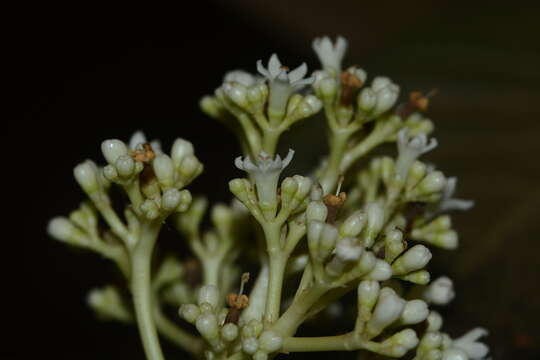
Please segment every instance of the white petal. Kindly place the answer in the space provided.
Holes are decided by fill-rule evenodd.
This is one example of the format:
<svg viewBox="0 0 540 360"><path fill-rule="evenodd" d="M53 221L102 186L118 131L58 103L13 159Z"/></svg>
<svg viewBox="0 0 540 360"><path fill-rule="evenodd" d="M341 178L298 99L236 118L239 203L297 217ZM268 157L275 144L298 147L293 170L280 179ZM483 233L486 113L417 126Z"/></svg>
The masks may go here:
<svg viewBox="0 0 540 360"><path fill-rule="evenodd" d="M143 144L147 142L145 134L143 132L139 130L140 131L136 131L131 137L129 143L129 148L133 150L137 148L136 147Z"/></svg>
<svg viewBox="0 0 540 360"><path fill-rule="evenodd" d="M268 70L273 78L274 77L275 77L280 73L282 69L281 68L282 66L277 54L273 53L271 57L268 64Z"/></svg>
<svg viewBox="0 0 540 360"><path fill-rule="evenodd" d="M307 71L307 67L306 63L302 63L300 66L293 70L289 72L289 81L292 83L301 80L306 75Z"/></svg>

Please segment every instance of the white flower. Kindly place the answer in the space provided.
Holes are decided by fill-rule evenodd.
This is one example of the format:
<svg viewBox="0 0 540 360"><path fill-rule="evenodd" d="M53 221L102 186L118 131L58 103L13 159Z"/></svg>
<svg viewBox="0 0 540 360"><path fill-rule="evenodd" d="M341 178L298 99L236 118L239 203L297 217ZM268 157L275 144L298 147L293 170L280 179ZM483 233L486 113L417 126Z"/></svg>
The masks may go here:
<svg viewBox="0 0 540 360"><path fill-rule="evenodd" d="M428 144L427 136L424 132L410 139L408 135L408 129L404 128L398 132L397 146L399 155L396 164L396 173L402 181L405 181L411 165L416 161L419 156L437 147L437 142L435 138L431 138Z"/></svg>
<svg viewBox="0 0 540 360"><path fill-rule="evenodd" d="M341 69L341 63L347 49L347 40L340 36L337 37L334 45L331 40L328 36L325 36L321 38L314 38L312 45L313 49L316 53L324 69L332 69L339 72Z"/></svg>
<svg viewBox="0 0 540 360"><path fill-rule="evenodd" d="M261 75L268 79L270 88L269 105L269 112L282 116L285 112L286 106L289 98L293 91L299 90L303 87L312 83L315 79L314 77L304 78L307 72L307 65L303 63L295 69L290 71L285 67L283 67L276 54L273 54L269 60L267 69L264 67L261 60L257 61L257 69Z"/></svg>
<svg viewBox="0 0 540 360"><path fill-rule="evenodd" d="M467 354L469 358L474 360L481 359L485 357L489 351L488 346L484 344L477 341L479 338L488 334L488 330L479 327L471 330L460 338L453 340L452 347L459 349L463 351Z"/></svg>
<svg viewBox="0 0 540 360"><path fill-rule="evenodd" d="M281 156L277 155L273 158L263 151L258 155L256 160L254 161L248 156L242 159L241 155L235 159L235 166L241 170L245 171L252 175L256 185L259 201L270 204L276 202L276 194L279 177L282 170L288 166L292 159L294 154L294 150L290 149L287 155L282 161Z"/></svg>
<svg viewBox="0 0 540 360"><path fill-rule="evenodd" d="M437 279L430 284L423 294L423 298L430 303L438 305L444 305L449 303L455 296L452 280L448 277L442 276Z"/></svg>
<svg viewBox="0 0 540 360"><path fill-rule="evenodd" d="M442 198L439 204L439 211L463 210L467 210L474 206L474 201L468 200L456 199L452 197L455 191L457 181L457 177L451 177L447 179L445 187L443 191Z"/></svg>
<svg viewBox="0 0 540 360"><path fill-rule="evenodd" d="M139 148L144 144L148 142L145 135L143 131L137 130L131 137L129 143L129 147L131 150L135 150ZM149 143L154 151L154 152L158 153L162 152L160 140L154 140Z"/></svg>
<svg viewBox="0 0 540 360"><path fill-rule="evenodd" d="M257 82L258 79L259 78L245 71L241 70L234 70L225 74L223 81L225 83L229 82L233 82L241 84L247 87L249 87L253 85Z"/></svg>

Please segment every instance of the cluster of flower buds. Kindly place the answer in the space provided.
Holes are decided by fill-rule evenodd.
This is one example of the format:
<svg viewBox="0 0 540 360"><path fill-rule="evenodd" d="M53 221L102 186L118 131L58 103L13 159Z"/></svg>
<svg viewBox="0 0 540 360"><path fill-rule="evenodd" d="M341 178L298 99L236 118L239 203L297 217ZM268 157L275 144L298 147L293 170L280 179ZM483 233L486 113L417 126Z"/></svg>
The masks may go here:
<svg viewBox="0 0 540 360"><path fill-rule="evenodd" d="M249 300L246 295L232 293L227 296L228 308L223 307L219 290L215 285L205 285L199 289L197 304L183 304L179 311L181 317L187 321L195 325L197 329L209 346L206 356L213 359L223 353L241 351L247 355L252 356L254 360L266 360L270 354L279 351L283 341L282 337L273 331L264 329L263 323L257 319L253 319L245 323L238 323L239 312L248 306ZM243 289L241 285L240 294Z"/></svg>
<svg viewBox="0 0 540 360"><path fill-rule="evenodd" d="M487 331L482 328L474 328L459 338L453 339L447 334L440 331L443 323L442 317L436 311L431 311L427 318L428 325L425 333L421 336L414 359L417 360L480 360L485 359L489 349L486 345L478 341L479 338L487 335Z"/></svg>
<svg viewBox="0 0 540 360"><path fill-rule="evenodd" d="M362 280L358 287L358 314L354 332L361 334L364 339L372 339L383 333L390 335L380 342L375 350L377 353L388 356L397 357L402 356L418 344L418 339L415 332L412 329L408 328L392 334L392 329L405 327L417 324L422 322L427 318L429 311L427 305L424 301L417 299L407 301L399 296L393 289L387 287L380 289L379 281L367 280Z"/></svg>
<svg viewBox="0 0 540 360"><path fill-rule="evenodd" d="M115 286L110 285L105 287L93 289L88 293L87 300L88 305L95 311L98 316L104 320L113 320L123 322L133 322L133 315L130 309L126 305L119 291Z"/></svg>
<svg viewBox="0 0 540 360"><path fill-rule="evenodd" d="M236 158L235 164L238 168L247 172L250 176L251 181L247 179L243 178L234 179L229 182L229 187L231 191L250 211L254 217L261 221L270 221L277 217L283 222L291 215L305 208L307 204L307 199L312 186L312 182L309 178L298 175L286 178L281 182L280 193L278 197L278 183L281 172L288 165L292 159L294 152L290 149L288 155L282 160L278 154L274 159L263 153L259 154L258 158L254 161L248 156L243 159L240 157Z"/></svg>
<svg viewBox="0 0 540 360"><path fill-rule="evenodd" d="M316 114L322 107L322 102L314 95L302 95L297 92L314 81L313 77L305 78L307 67L305 63L290 71L282 65L277 55L273 54L265 68L261 61L257 61L257 69L262 77L256 76L241 70L231 71L225 75L223 85L216 89L215 96L205 96L200 103L202 110L211 116L236 128L238 122L244 134L240 137L247 141L251 154L257 156L261 149L261 141L265 143L265 138L277 136L298 121ZM272 152L275 150L262 146L268 151ZM267 135L268 131L274 135Z"/></svg>
<svg viewBox="0 0 540 360"><path fill-rule="evenodd" d="M365 86L367 75L363 69L354 66L342 71L341 64L347 48L347 43L344 38L338 37L334 45L328 36L313 40L313 47L324 69L316 72L313 87L315 92L323 101L327 111L333 114L336 120L336 125L347 126L353 121L359 125L377 118L386 113L393 108L399 95L400 88L388 78L380 76L374 78L370 86Z"/></svg>

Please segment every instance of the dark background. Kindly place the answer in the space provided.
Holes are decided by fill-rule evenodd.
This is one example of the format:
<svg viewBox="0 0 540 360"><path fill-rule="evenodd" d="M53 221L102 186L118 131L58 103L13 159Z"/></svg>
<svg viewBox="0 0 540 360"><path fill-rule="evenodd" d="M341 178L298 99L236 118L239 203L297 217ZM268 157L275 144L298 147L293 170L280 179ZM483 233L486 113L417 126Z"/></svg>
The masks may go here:
<svg viewBox="0 0 540 360"><path fill-rule="evenodd" d="M194 193L208 193L211 199L227 200L226 182L238 174L231 162L240 150L225 129L198 111L197 100L220 84L223 73L239 67L254 72L255 62L277 51L283 61L294 66L305 60L311 69L318 65L309 45L313 36L342 34L349 39L350 49L345 64L361 64L370 76L386 74L402 86L403 93L436 87L440 90L428 114L435 122L439 148L428 157L449 175L459 176L459 194L478 203L472 211L454 218L462 240L458 252L437 252L435 270L454 277L458 296L447 312L446 327L454 337L477 325L491 329L488 340L495 359L530 359L539 354L540 331L539 244L540 169L539 162L540 83L537 8L516 4L437 2L371 2L368 6L356 1L278 0L270 1L200 1L177 8L100 7L96 4L18 8L6 12L7 28L3 35L4 87L8 94L2 139L4 152L2 262L3 267L2 323L5 334L0 349L0 359L30 359L40 355L60 359L143 359L135 327L99 323L84 302L86 291L109 281L113 267L91 254L74 251L49 239L45 233L47 219L74 210L83 196L72 177L72 167L85 158L100 159L99 143L113 137L127 139L134 130L143 129L150 138L158 137L168 147L178 135L191 140L207 169L191 188ZM298 156L306 170L319 156L306 149L323 148L320 127L314 122L298 125L305 135ZM165 350L182 358L182 354L165 345Z"/></svg>

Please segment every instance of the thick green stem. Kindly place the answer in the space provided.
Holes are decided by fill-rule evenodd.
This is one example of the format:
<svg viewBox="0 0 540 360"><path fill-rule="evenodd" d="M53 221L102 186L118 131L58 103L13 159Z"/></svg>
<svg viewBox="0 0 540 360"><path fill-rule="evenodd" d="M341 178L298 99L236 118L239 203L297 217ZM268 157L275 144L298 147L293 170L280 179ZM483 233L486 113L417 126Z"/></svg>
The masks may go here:
<svg viewBox="0 0 540 360"><path fill-rule="evenodd" d="M304 321L306 316L309 311L328 290L328 287L320 284L314 284L296 297L291 305L279 319L272 328L274 330L284 336L293 336L298 327Z"/></svg>
<svg viewBox="0 0 540 360"><path fill-rule="evenodd" d="M270 254L269 269L269 275L267 297L265 312L265 322L268 324L272 324L278 319L280 312L283 282L287 259L286 255L277 253L275 254Z"/></svg>
<svg viewBox="0 0 540 360"><path fill-rule="evenodd" d="M269 156L273 157L275 154L280 135L281 135L282 131L278 129L270 128L266 128L268 129L263 130L263 137L262 150L266 152Z"/></svg>
<svg viewBox="0 0 540 360"><path fill-rule="evenodd" d="M151 284L151 276L150 272L151 266L151 259L155 243L160 227L159 223L147 223L143 225L141 236L133 250L132 255L131 288L132 292L137 323L147 360L162 360L164 359L157 334L153 316L152 296L150 282Z"/></svg>

